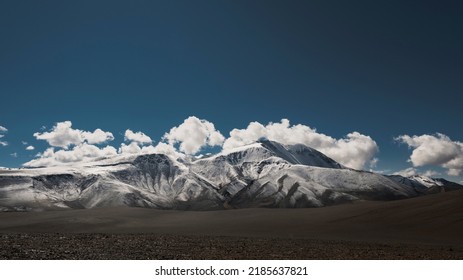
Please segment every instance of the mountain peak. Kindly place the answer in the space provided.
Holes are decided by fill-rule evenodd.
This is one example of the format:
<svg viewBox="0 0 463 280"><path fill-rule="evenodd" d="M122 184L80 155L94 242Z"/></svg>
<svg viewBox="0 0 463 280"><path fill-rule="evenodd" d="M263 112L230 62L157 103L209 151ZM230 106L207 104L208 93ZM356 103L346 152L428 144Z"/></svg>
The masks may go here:
<svg viewBox="0 0 463 280"><path fill-rule="evenodd" d="M245 162L257 162L268 159L272 157L280 158L290 164L297 165L302 165L319 167L340 169L344 167L339 163L318 151L302 144L285 145L278 142L265 139L259 139L259 140L249 144L225 150L213 156L199 159L197 160L208 160L220 158L227 159L232 164L237 164Z"/></svg>
<svg viewBox="0 0 463 280"><path fill-rule="evenodd" d="M300 164L310 166L314 166L328 168L333 168L337 169L344 168L343 166L334 160L322 153L317 150L307 146L303 144L299 144L285 145L274 141L266 140L267 139L258 141L264 147L272 152L279 157L280 157L292 164Z"/></svg>

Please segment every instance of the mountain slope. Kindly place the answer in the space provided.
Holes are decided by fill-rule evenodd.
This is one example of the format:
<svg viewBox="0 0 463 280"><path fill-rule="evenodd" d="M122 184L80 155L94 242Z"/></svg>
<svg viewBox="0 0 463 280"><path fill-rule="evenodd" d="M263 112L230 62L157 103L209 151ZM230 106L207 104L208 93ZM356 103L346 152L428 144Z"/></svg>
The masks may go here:
<svg viewBox="0 0 463 280"><path fill-rule="evenodd" d="M463 188L463 186L459 184L452 182L446 180L442 178L431 178L426 176L420 175L416 175L405 177L398 175L388 175L387 177L396 182L402 184L409 186L415 189L418 193L429 194L448 191L458 190Z"/></svg>

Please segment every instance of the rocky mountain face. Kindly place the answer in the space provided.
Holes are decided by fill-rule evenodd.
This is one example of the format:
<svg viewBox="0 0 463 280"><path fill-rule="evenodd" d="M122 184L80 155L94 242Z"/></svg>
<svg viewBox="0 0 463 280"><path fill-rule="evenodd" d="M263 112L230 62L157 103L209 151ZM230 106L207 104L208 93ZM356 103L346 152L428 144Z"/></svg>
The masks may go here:
<svg viewBox="0 0 463 280"><path fill-rule="evenodd" d="M281 207L285 208L306 207L320 207L360 200L391 200L408 198L426 194L463 188L461 185L441 179L435 179L419 176L407 178L395 175L387 176L370 172L354 170L345 167L318 151L303 145L284 145L270 141L261 141L201 159L187 158L176 158L161 154L151 154L135 156L130 158L102 160L77 166L54 167L30 169L0 170L0 211L23 211L124 206L185 210L209 210L254 207Z"/></svg>

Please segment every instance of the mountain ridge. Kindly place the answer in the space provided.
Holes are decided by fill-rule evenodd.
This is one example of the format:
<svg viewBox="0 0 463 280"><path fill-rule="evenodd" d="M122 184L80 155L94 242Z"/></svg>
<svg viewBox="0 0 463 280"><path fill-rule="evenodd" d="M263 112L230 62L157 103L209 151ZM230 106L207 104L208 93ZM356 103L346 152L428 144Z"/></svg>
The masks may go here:
<svg viewBox="0 0 463 280"><path fill-rule="evenodd" d="M408 178L395 175L384 176L376 173L347 168L320 152L301 144L285 145L272 141L263 140L204 158L186 158L180 159L166 154L148 154L102 160L67 166L28 169L0 170L0 211L26 211L125 206L183 210L212 210L236 208L263 207L282 208L321 207L351 202L357 200L395 200L463 188L461 185L441 179L432 179L425 177Z"/></svg>

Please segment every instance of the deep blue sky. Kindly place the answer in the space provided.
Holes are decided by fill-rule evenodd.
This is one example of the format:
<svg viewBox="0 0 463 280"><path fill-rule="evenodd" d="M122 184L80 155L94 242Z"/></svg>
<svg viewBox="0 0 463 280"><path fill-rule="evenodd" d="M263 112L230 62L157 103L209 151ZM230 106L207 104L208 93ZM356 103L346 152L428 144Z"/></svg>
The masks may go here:
<svg viewBox="0 0 463 280"><path fill-rule="evenodd" d="M3 139L9 142L8 146L0 148L0 166L18 166L46 147L31 136L44 125L49 128L58 121L71 120L74 127L86 130L98 128L113 132L119 142L125 129L140 130L157 140L167 131L191 115L210 120L226 137L232 128L245 128L250 121L268 122L288 118L294 124L300 123L315 127L318 131L338 138L354 130L373 137L380 147L378 169L398 170L410 166L406 161L410 153L405 146L394 143L393 137L403 134L444 133L454 140L463 141L462 119L463 67L463 5L461 1L177 1L2 1L0 5L0 125L10 129ZM20 141L27 141L38 148L33 152L26 151ZM18 152L17 159L9 155Z"/></svg>

